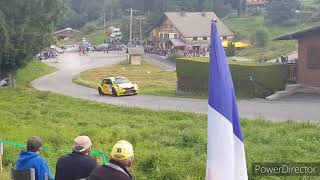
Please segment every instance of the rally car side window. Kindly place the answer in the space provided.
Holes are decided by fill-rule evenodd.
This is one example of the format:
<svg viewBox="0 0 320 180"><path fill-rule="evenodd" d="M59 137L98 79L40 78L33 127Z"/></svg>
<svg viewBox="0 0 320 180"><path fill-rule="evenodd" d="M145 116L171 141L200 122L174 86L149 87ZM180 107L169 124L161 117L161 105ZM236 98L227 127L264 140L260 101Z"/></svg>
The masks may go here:
<svg viewBox="0 0 320 180"><path fill-rule="evenodd" d="M112 81L109 79L108 78L105 82L105 84L110 85L112 85Z"/></svg>

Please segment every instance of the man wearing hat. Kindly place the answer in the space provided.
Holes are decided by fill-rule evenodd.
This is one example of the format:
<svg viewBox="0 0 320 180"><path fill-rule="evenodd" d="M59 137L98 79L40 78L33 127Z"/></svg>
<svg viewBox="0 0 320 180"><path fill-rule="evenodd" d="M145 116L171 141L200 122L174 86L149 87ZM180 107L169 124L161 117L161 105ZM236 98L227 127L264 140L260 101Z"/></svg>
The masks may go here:
<svg viewBox="0 0 320 180"><path fill-rule="evenodd" d="M28 170L32 168L35 170L35 180L44 180L46 175L47 175L49 179L54 179L51 175L51 173L49 168L46 162L39 154L42 149L42 142L41 138L35 136L28 139L27 144L27 151L22 150L20 154L16 165L16 169L19 170Z"/></svg>
<svg viewBox="0 0 320 180"><path fill-rule="evenodd" d="M98 166L97 160L89 156L91 149L92 144L90 138L87 136L78 136L78 137L74 139L73 151L71 154L65 155L59 158L56 165L56 174L55 176L56 180L71 180L86 179L92 171L94 169Z"/></svg>
<svg viewBox="0 0 320 180"><path fill-rule="evenodd" d="M129 142L122 140L120 141L119 141L114 145L112 149L110 162L108 164L100 166L93 171L89 177L89 180L131 180L133 179L131 174L129 173L129 169L132 165L134 160L134 154L132 145Z"/></svg>

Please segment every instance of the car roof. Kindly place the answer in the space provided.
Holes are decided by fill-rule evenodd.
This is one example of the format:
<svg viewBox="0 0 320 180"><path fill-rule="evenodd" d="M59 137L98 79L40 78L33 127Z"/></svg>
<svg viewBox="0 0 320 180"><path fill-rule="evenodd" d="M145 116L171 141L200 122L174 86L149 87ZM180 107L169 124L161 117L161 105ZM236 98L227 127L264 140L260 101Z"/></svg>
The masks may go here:
<svg viewBox="0 0 320 180"><path fill-rule="evenodd" d="M115 77L109 77L104 79L104 80L109 79L113 81L116 79L121 78L126 78L127 80L127 78L122 76L119 76Z"/></svg>

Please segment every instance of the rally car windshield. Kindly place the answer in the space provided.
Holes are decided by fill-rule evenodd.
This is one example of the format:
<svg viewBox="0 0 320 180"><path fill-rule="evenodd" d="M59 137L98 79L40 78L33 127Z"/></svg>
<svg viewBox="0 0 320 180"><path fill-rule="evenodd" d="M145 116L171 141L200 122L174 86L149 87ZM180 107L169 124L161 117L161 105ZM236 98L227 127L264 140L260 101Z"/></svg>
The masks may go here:
<svg viewBox="0 0 320 180"><path fill-rule="evenodd" d="M129 80L125 78L116 78L114 82L114 84L120 84L129 83Z"/></svg>

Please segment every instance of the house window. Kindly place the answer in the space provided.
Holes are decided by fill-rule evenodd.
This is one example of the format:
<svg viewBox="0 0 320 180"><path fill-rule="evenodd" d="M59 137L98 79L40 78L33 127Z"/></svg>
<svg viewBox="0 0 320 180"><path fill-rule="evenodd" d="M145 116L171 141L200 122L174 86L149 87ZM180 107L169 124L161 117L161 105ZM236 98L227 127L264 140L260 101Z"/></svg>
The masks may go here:
<svg viewBox="0 0 320 180"><path fill-rule="evenodd" d="M169 38L169 34L164 34L164 38L166 39Z"/></svg>
<svg viewBox="0 0 320 180"><path fill-rule="evenodd" d="M173 29L173 25L170 25L170 28Z"/></svg>
<svg viewBox="0 0 320 180"><path fill-rule="evenodd" d="M227 36L223 36L223 40L227 40Z"/></svg>
<svg viewBox="0 0 320 180"><path fill-rule="evenodd" d="M207 40L207 37L203 37L203 40Z"/></svg>
<svg viewBox="0 0 320 180"><path fill-rule="evenodd" d="M178 37L178 35L176 34L174 34L174 39L177 39Z"/></svg>
<svg viewBox="0 0 320 180"><path fill-rule="evenodd" d="M307 67L310 69L320 69L320 47L314 47L316 46L312 47L313 46L309 47L308 46L307 55Z"/></svg>
<svg viewBox="0 0 320 180"><path fill-rule="evenodd" d="M163 39L163 33L160 33L160 39Z"/></svg>
<svg viewBox="0 0 320 180"><path fill-rule="evenodd" d="M197 37L193 37L193 41L197 41Z"/></svg>

